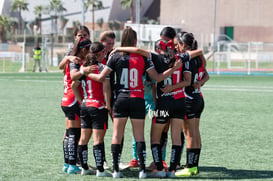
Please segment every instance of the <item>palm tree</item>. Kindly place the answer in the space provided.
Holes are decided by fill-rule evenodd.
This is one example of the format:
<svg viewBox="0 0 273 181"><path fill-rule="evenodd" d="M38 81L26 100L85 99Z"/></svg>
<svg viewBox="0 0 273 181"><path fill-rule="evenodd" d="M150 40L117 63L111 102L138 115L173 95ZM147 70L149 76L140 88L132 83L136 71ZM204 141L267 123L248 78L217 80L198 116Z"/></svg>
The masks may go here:
<svg viewBox="0 0 273 181"><path fill-rule="evenodd" d="M37 31L39 28L40 32L39 30L40 33L39 34L43 33L42 32L42 24L41 23L42 13L44 9L45 8L41 5L37 5L39 6L35 6L34 9L34 15L35 13L37 20L38 18L38 22Z"/></svg>
<svg viewBox="0 0 273 181"><path fill-rule="evenodd" d="M4 33L5 31L8 27L10 23L10 21L8 17L3 15L1 16L0 17L0 42L2 43L4 40Z"/></svg>
<svg viewBox="0 0 273 181"><path fill-rule="evenodd" d="M86 11L88 9L91 4L92 6L92 10L91 8L92 16L92 32L94 32L95 26L95 14L94 16L95 12L94 14L95 8L96 10L101 9L103 8L103 4L102 1L98 0L87 0L85 4ZM94 41L94 37L92 36L92 41ZM93 35L93 33L91 34Z"/></svg>
<svg viewBox="0 0 273 181"><path fill-rule="evenodd" d="M11 7L12 12L13 11L17 11L17 9L19 14L18 17L19 26L18 24L19 33L21 33L22 29L21 28L22 22L21 11L24 10L28 11L28 2L27 4L26 0L13 0Z"/></svg>
<svg viewBox="0 0 273 181"><path fill-rule="evenodd" d="M63 40L62 40L64 44L65 38L64 33L64 29L68 21L68 19L67 19L63 16L60 17L61 24L61 28L63 36L62 37Z"/></svg>
<svg viewBox="0 0 273 181"><path fill-rule="evenodd" d="M99 20L98 18L96 22L99 26L101 30L102 29L104 21L103 18L99 18Z"/></svg>
<svg viewBox="0 0 273 181"><path fill-rule="evenodd" d="M130 8L130 19L132 23L134 22L133 9L134 5L133 7L134 3L134 0L121 0L120 3L122 8L125 9Z"/></svg>
<svg viewBox="0 0 273 181"><path fill-rule="evenodd" d="M52 11L54 13L55 25L55 32L57 32L57 20L58 14L60 14L64 12L65 10L66 12L66 8L64 8L62 1L63 0L51 0L50 3L49 7L50 11Z"/></svg>

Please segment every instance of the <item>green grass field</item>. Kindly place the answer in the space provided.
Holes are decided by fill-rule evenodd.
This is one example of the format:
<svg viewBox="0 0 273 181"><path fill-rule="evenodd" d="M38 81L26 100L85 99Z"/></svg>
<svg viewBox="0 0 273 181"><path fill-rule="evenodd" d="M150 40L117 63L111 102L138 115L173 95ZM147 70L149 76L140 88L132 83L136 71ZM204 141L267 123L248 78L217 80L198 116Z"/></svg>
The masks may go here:
<svg viewBox="0 0 273 181"><path fill-rule="evenodd" d="M200 161L200 175L182 180L273 180L273 122L273 77L233 76L212 76L203 89L203 93L205 100L205 109L201 118L202 151ZM62 73L22 73L6 74L0 74L0 93L1 101L0 108L1 112L0 121L0 180L98 180L112 180L112 178L106 178L98 179L94 176L68 175L61 171L63 163L62 148L62 139L65 126L64 117L60 105L63 92ZM131 143L132 135L130 122L128 122L125 135L125 142L121 161L128 162L132 159L132 153ZM112 125L110 120L108 132L105 138L106 155L109 165L111 162L110 145L112 130ZM152 161L149 139L151 121L147 118L146 125L147 165ZM138 172L136 168L129 171L124 171L125 179L132 180L137 180ZM89 142L89 163L94 164L92 150L92 143ZM169 162L171 142L169 137L167 160ZM182 164L185 161L185 149L184 151Z"/></svg>

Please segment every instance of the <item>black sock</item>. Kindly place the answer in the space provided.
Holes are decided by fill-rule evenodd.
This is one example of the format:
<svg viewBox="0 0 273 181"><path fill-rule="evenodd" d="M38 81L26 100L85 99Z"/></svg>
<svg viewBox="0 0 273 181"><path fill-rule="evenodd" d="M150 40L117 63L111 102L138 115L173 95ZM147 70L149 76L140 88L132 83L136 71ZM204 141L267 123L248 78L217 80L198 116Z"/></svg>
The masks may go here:
<svg viewBox="0 0 273 181"><path fill-rule="evenodd" d="M161 153L164 153L167 143L168 137L168 132L162 132L160 140L160 143Z"/></svg>
<svg viewBox="0 0 273 181"><path fill-rule="evenodd" d="M137 153L138 157L138 161L140 165L139 170L142 171L142 169L145 173L146 156L146 146L145 142L136 142Z"/></svg>
<svg viewBox="0 0 273 181"><path fill-rule="evenodd" d="M191 168L194 167L194 161L195 153L194 149L188 148L187 149L187 168Z"/></svg>
<svg viewBox="0 0 273 181"><path fill-rule="evenodd" d="M112 144L111 147L112 156L113 164L113 171L119 172L119 164L121 153L121 145L119 144Z"/></svg>
<svg viewBox="0 0 273 181"><path fill-rule="evenodd" d="M101 144L95 145L93 147L93 153L95 160L97 169L101 172L105 171L104 170L103 165L104 160L103 159L105 154L104 149L104 143L99 143Z"/></svg>
<svg viewBox="0 0 273 181"><path fill-rule="evenodd" d="M68 144L69 164L72 165L76 165L77 153L77 149L78 143L80 136L80 130L81 132L80 128L71 128L69 129L68 130L69 137L68 140Z"/></svg>
<svg viewBox="0 0 273 181"><path fill-rule="evenodd" d="M198 167L199 163L199 161L201 149L197 148L199 149L195 148L197 149L194 149L194 153L195 152L193 165L194 167Z"/></svg>
<svg viewBox="0 0 273 181"><path fill-rule="evenodd" d="M178 161L178 165L181 165L181 159L182 155L185 142L185 137L183 132L181 132L181 146L180 155Z"/></svg>
<svg viewBox="0 0 273 181"><path fill-rule="evenodd" d="M82 168L86 170L90 169L88 167L88 146L86 145L79 145L78 148L79 153L78 153L81 165Z"/></svg>
<svg viewBox="0 0 273 181"><path fill-rule="evenodd" d="M123 147L124 141L124 135L122 138L121 144L121 148L120 146L121 151L120 154L122 154Z"/></svg>
<svg viewBox="0 0 273 181"><path fill-rule="evenodd" d="M104 142L101 143L103 147L102 149L104 150L103 158L103 162L106 162L105 151L105 146Z"/></svg>
<svg viewBox="0 0 273 181"><path fill-rule="evenodd" d="M64 159L64 163L68 163L67 164L69 163L69 159L67 158L69 158L68 151L68 138L69 140L68 135L68 129L66 129L65 137L64 138L63 143L63 147Z"/></svg>
<svg viewBox="0 0 273 181"><path fill-rule="evenodd" d="M163 168L162 158L162 154L160 144L152 144L151 147L151 149L153 157L154 163L156 164L157 170L161 171Z"/></svg>
<svg viewBox="0 0 273 181"><path fill-rule="evenodd" d="M178 160L181 154L180 152L181 150L181 146L179 145L172 145L172 149L171 153L170 164L169 171L177 170L176 169L176 165L177 167Z"/></svg>

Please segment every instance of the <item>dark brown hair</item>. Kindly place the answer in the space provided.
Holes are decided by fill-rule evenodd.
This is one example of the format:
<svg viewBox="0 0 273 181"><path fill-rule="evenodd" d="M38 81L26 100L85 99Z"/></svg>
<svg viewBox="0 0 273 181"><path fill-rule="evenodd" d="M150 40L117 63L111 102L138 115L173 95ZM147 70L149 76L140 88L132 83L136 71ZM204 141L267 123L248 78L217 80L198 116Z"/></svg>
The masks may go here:
<svg viewBox="0 0 273 181"><path fill-rule="evenodd" d="M90 53L87 54L86 59L87 59L86 61L83 65L84 67L92 65L98 64L97 57L99 52L100 52L105 48L103 44L99 42L94 42L90 47Z"/></svg>
<svg viewBox="0 0 273 181"><path fill-rule="evenodd" d="M122 34L121 43L121 47L131 47L135 46L137 38L137 34L131 27L127 26L124 30Z"/></svg>
<svg viewBox="0 0 273 181"><path fill-rule="evenodd" d="M89 29L85 26L79 26L75 28L74 32L74 36L78 36L77 35L80 30L87 32L87 33L90 37L90 34Z"/></svg>
<svg viewBox="0 0 273 181"><path fill-rule="evenodd" d="M78 40L77 39L74 45L70 54L72 56L77 56L81 49L86 48L84 49L89 49L89 48L91 45L91 41L88 39L82 38Z"/></svg>

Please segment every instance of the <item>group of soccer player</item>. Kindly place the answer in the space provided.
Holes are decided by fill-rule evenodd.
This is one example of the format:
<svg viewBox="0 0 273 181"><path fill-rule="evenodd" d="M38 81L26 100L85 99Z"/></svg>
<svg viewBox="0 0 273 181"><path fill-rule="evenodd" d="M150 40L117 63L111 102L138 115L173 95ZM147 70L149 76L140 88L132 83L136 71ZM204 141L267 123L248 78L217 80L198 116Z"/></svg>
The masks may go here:
<svg viewBox="0 0 273 181"><path fill-rule="evenodd" d="M201 50L197 50L197 43L192 33L181 32L176 35L176 31L171 27L165 27L161 32L159 40L155 42L155 52L150 52L136 47L137 43L137 34L130 26L124 29L121 39L121 46L113 49L115 41L115 34L110 31L103 32L100 37L100 42L90 42L89 30L84 26L80 26L74 33L75 42L72 49L67 54L58 67L64 70L64 95L62 101L62 107L66 120L66 129L63 140L64 166L62 171L72 174L90 175L94 174L98 177L108 177L119 178L124 177L120 171L120 161L123 145L125 125L129 117L131 121L133 136L133 159L127 167L139 167L139 178L143 179L147 177L160 178L172 178L199 174L198 164L201 150L201 139L199 129L200 116L204 107L204 103L200 88L209 78L206 68L206 64ZM113 168L111 173L105 170L107 166L105 155L104 137L108 126L108 113L113 121L113 128L111 148ZM150 112L153 116L151 126L151 147L153 162L150 166L146 168L146 147L144 135L145 116ZM88 141L93 135L93 153L96 165L96 171L88 165ZM169 124L171 131L172 146L169 168L166 163L166 149ZM186 165L181 165L180 160L184 144L186 136L187 147L186 156ZM146 170L152 171L147 175Z"/></svg>

